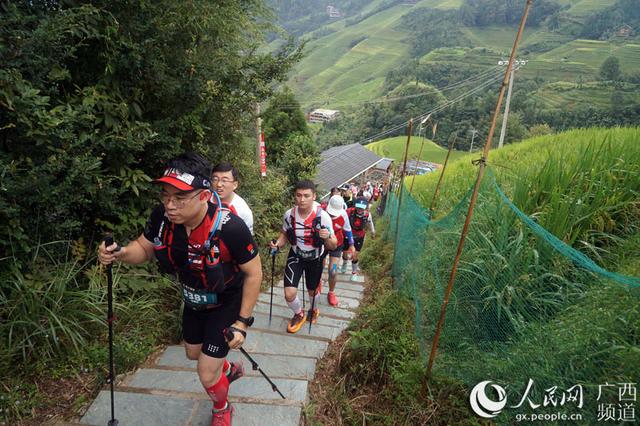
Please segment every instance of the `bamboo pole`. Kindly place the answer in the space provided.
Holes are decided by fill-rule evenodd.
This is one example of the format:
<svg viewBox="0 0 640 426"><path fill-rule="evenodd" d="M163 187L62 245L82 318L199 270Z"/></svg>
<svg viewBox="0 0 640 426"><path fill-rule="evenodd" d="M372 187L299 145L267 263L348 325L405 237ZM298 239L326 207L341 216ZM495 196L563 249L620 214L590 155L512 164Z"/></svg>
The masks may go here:
<svg viewBox="0 0 640 426"><path fill-rule="evenodd" d="M434 214L434 210L437 197L443 178L448 162L450 155L455 144L457 137L457 133L451 142L450 142L447 155L436 187L434 193L431 205L429 210L430 218L433 218Z"/></svg>
<svg viewBox="0 0 640 426"><path fill-rule="evenodd" d="M399 233L400 212L402 199L402 190L404 182L403 183L404 176L406 172L406 168L407 160L411 137L413 125L413 119L411 118L408 123L407 140L405 148L403 159L403 167L400 173L399 190L398 205L397 210L395 232L395 239L393 255L393 261L392 265L395 264L395 260L396 256Z"/></svg>
<svg viewBox="0 0 640 426"><path fill-rule="evenodd" d="M420 160L424 145L426 136L426 129L424 134L423 137L421 145L417 158L416 165L416 169L417 167L418 161L422 161ZM432 127L432 140L434 139L436 130L437 128L437 123L434 123ZM409 193L412 194L412 192L413 186L415 181L416 173L414 173L410 187ZM431 115L430 113L429 118Z"/></svg>
<svg viewBox="0 0 640 426"><path fill-rule="evenodd" d="M481 159L478 161L479 167L478 175L476 180L467 215L458 244L457 251L453 264L441 309L439 320L436 328L431 351L429 358L427 370L427 376L431 375L433 365L438 345L440 335L444 324L447 306L454 282L458 266L461 256L478 195L479 188L483 178L485 166L487 161L496 124L503 98L515 57L518 45L520 41L527 17L530 8L533 0L527 0L525 8L520 22L519 27L513 46L508 64L499 93L491 124Z"/></svg>

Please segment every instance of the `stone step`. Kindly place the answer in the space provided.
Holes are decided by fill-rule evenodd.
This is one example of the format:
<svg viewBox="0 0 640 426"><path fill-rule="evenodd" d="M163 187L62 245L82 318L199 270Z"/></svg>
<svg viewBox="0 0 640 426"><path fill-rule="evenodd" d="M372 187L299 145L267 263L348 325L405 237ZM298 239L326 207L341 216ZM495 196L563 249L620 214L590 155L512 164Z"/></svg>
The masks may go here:
<svg viewBox="0 0 640 426"><path fill-rule="evenodd" d="M192 371L173 371L161 369L142 368L122 383L121 387L153 391L168 391L183 394L194 394L195 398L207 397L199 380L197 373ZM262 377L247 376L233 382L229 389L229 397L240 397L264 400L281 399L278 393L273 391L270 384ZM304 380L270 378L290 402L298 402L300 405L306 401L308 381ZM264 367L265 374L270 375Z"/></svg>
<svg viewBox="0 0 640 426"><path fill-rule="evenodd" d="M344 320L349 320L355 317L355 311L327 306L320 306L319 308L321 313L320 318L324 316ZM291 310L288 306L280 304L281 303L276 304L274 299L273 312L276 313L276 309L278 309L278 315L282 316L289 319L293 314ZM267 300L266 302L259 299L254 309L257 312L269 314L269 303ZM310 301L306 299L304 308L307 312L311 308ZM302 295L299 296L302 302Z"/></svg>
<svg viewBox="0 0 640 426"><path fill-rule="evenodd" d="M289 378L306 380L310 380L314 378L316 359L314 358L298 357L277 355L250 354L264 372L271 378ZM156 365L162 367L182 368L195 372L197 367L197 361L187 359L184 350L183 346L168 346L157 360ZM245 369L245 376L251 376L262 377L258 371L252 369L251 362L238 351L235 350L230 352L227 358L230 361L239 361L243 362Z"/></svg>
<svg viewBox="0 0 640 426"><path fill-rule="evenodd" d="M359 307L360 303L358 299L343 297L339 299L339 303L337 307L338 309L354 310ZM326 293L329 291L323 288L323 292L318 300L319 304L318 308L330 308L334 309L336 308L328 304ZM276 295L274 291L273 303L283 306L287 306L283 295ZM258 300L265 303L270 304L270 294L260 293ZM300 293L298 296L299 297L303 296ZM307 297L308 293L304 296Z"/></svg>
<svg viewBox="0 0 640 426"><path fill-rule="evenodd" d="M286 329L290 318L284 318L273 314L271 324L269 322L269 315L254 313L255 320L254 324L249 331L252 332L253 330L268 331L276 333L286 333ZM312 334L297 332L299 336L325 340L326 341L330 341L339 335L343 328L346 328L347 324L346 322L342 328L325 325L320 320L322 314L317 323L312 326Z"/></svg>
<svg viewBox="0 0 640 426"><path fill-rule="evenodd" d="M256 305L253 315L256 319L254 325L260 323L266 322L268 329L276 329L274 323L276 317L284 318L286 321L290 320L293 314L290 308L274 304L273 308L272 321L271 327L268 326L269 311L269 304L261 303ZM348 326L350 320L346 319L341 319L325 316L321 313L314 327L317 325L335 328L340 332ZM281 324L281 331L286 331L286 324ZM265 328L264 326L260 328Z"/></svg>
<svg viewBox="0 0 640 426"><path fill-rule="evenodd" d="M300 407L281 405L267 405L235 402L233 405L235 411L232 421L232 426L296 426L300 425L301 411ZM211 404L203 400L196 409L191 425L196 426L209 426L211 422Z"/></svg>
<svg viewBox="0 0 640 426"><path fill-rule="evenodd" d="M344 289L357 292L361 294L364 292L364 287L361 283L357 282L345 281L337 281L336 288L339 289ZM281 280L274 284L274 288L283 288L283 281ZM324 278L323 293L325 288L328 288L328 280ZM303 288L301 284L299 286L299 290ZM274 289L274 298L277 292ZM279 294L283 294L281 289Z"/></svg>
<svg viewBox="0 0 640 426"><path fill-rule="evenodd" d="M185 426L208 426L211 421L211 402L207 400L200 400L177 398L165 395L155 395L142 393L116 392L114 393L115 409L115 417L122 426L138 425L143 426L149 425L162 426L168 425ZM236 402L231 397L234 408L233 426L298 426L301 414L300 406ZM102 390L81 421L82 425L103 426L111 419L110 402L110 394L108 390Z"/></svg>
<svg viewBox="0 0 640 426"><path fill-rule="evenodd" d="M329 343L324 341L295 337L299 334L305 333L308 328L303 332L302 328L297 334L282 335L254 330L251 337L244 343L243 347L249 354L258 353L263 354L300 356L319 358L323 355Z"/></svg>

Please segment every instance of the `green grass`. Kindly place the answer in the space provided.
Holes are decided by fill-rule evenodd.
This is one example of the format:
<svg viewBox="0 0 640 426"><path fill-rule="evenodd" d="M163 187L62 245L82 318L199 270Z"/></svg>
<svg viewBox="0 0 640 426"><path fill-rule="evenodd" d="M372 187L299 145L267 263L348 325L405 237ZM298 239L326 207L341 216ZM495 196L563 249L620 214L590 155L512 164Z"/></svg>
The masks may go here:
<svg viewBox="0 0 640 426"><path fill-rule="evenodd" d="M295 69L295 77L292 81L302 103L308 106L312 99L315 106L325 105L330 106L340 102L355 102L367 100L380 94L373 90L369 82L376 79L381 82L387 73L408 55L408 46L403 40L407 34L395 29L406 7L399 5L376 14L355 25L345 28L342 32L335 33L309 43L308 48L309 55ZM344 90L350 90L346 96ZM352 46L356 40L360 42Z"/></svg>
<svg viewBox="0 0 640 426"><path fill-rule="evenodd" d="M400 25L402 16L422 7L446 9L457 8L462 4L462 0L422 0L413 7L397 5L375 14L354 25L345 26L348 17L325 26L336 32L312 41L307 46L307 55L297 66L291 74L290 83L304 108L325 107L347 110L358 108L359 103L383 97L383 81L388 72L410 59L408 38L412 36ZM575 82L581 74L583 82L595 81L600 64L607 56L614 55L620 59L622 72L629 73L640 69L640 43L614 43L607 41L569 40L569 37L537 28L526 27L520 49L542 42L564 43L560 47L544 53L533 53L528 55L529 63L521 70L522 76L542 78L549 82L563 81ZM477 67L497 65L498 60L505 59L513 45L516 27L493 26L489 27L462 27L463 31L474 47L436 49L422 58L420 63L452 63ZM614 0L567 0L562 3L571 5L569 13L579 18L590 12L607 7ZM369 12L382 4L382 0L373 2L362 12ZM563 100L550 100L560 104Z"/></svg>
<svg viewBox="0 0 640 426"><path fill-rule="evenodd" d="M623 104L618 106L629 105L640 102L640 92L636 85L626 84L617 89L610 85L603 85L599 83L586 83L579 87L577 83L561 82L554 82L546 85L539 89L533 94L532 98L549 109L561 109L570 110L579 105L591 105L603 108L611 108L611 96L615 90L622 93L624 98Z"/></svg>
<svg viewBox="0 0 640 426"><path fill-rule="evenodd" d="M578 16L585 16L589 14L606 8L616 3L616 0L571 0L567 2L572 4L568 11L571 14Z"/></svg>
<svg viewBox="0 0 640 426"><path fill-rule="evenodd" d="M624 227L634 223L633 214L629 216L627 210L636 201L640 186L640 127L603 129L597 128L576 130L534 138L490 152L489 162L499 182L517 206L527 214L536 216L536 220L555 235L571 243L580 239L586 242L593 238L598 238L598 233L611 233L619 227ZM449 165L443 181L439 199L439 212L446 212L462 198L475 180L477 168L467 161L457 161ZM424 206L428 206L439 176L426 175L415 178L414 193Z"/></svg>
<svg viewBox="0 0 640 426"><path fill-rule="evenodd" d="M364 146L368 149L383 157L392 158L398 162L402 161L406 142L406 136L398 136L371 143ZM428 161L440 164L444 163L447 154L447 150L428 139L425 139L424 147L422 153L421 160ZM419 153L422 142L422 138L414 136L411 140L408 159L415 159ZM454 161L466 155L465 152L453 150L449 162Z"/></svg>
<svg viewBox="0 0 640 426"><path fill-rule="evenodd" d="M533 224L519 218L497 194L488 174L480 193L459 266L436 361L437 370L472 385L488 377L508 386L523 387L531 377L535 382L534 395L553 385L565 389L581 382L590 394L599 384L608 381L627 382L640 373L640 354L637 350L640 325L637 279L587 271L596 263L612 271L637 275L640 226L640 206L637 195L640 191L640 128L595 129L591 128L532 139L492 152L488 160L490 169L513 203L533 220ZM456 161L447 172L436 212L436 220L427 226L426 213L408 197L403 203L399 225L401 243L395 248L394 285L414 299L416 307L416 330L423 354L428 354L434 323L440 311L443 287L449 276L467 206L458 202L466 196L477 175L477 167L466 161ZM438 176L426 175L418 178L414 191L424 207L430 201ZM585 419L595 424L596 401L586 401ZM571 248L580 250L592 260L575 255ZM538 230L539 225L566 244ZM509 412L505 412L497 421L506 423Z"/></svg>

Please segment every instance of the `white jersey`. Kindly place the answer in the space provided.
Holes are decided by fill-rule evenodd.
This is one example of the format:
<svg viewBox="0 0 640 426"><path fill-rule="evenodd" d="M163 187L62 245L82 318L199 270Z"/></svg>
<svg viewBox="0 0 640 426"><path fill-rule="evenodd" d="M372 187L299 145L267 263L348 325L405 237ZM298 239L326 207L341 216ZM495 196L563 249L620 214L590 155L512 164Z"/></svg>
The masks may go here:
<svg viewBox="0 0 640 426"><path fill-rule="evenodd" d="M312 223L316 216L320 215L320 225L329 231L332 236L334 233L331 218L327 212L322 209L318 203L314 202L310 213L305 217L301 217L297 207L287 210L284 216L282 230L286 235L289 229L292 229L292 224L295 215L295 224L293 228L295 230L296 240L294 247L305 252L317 249L313 246Z"/></svg>
<svg viewBox="0 0 640 426"><path fill-rule="evenodd" d="M246 202L242 197L235 193L234 192L232 201L229 205L229 209L238 216L245 222L251 233L253 235L254 232L253 227L254 220L253 219L253 214L250 208Z"/></svg>

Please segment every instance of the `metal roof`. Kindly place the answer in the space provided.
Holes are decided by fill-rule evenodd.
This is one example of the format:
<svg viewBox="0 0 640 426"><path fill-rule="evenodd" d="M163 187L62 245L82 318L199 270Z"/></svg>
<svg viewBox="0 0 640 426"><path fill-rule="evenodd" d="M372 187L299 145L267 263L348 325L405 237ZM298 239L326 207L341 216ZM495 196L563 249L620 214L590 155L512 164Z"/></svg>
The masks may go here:
<svg viewBox="0 0 640 426"><path fill-rule="evenodd" d="M331 148L321 153L322 162L318 166L318 170L316 176L316 182L318 185L318 192L322 194L329 192L332 187L336 187L351 180L383 160L381 157L357 143L341 146Z"/></svg>
<svg viewBox="0 0 640 426"><path fill-rule="evenodd" d="M376 164L375 168L379 170L383 170L386 171L393 162L395 160L388 158L384 158L377 164Z"/></svg>

